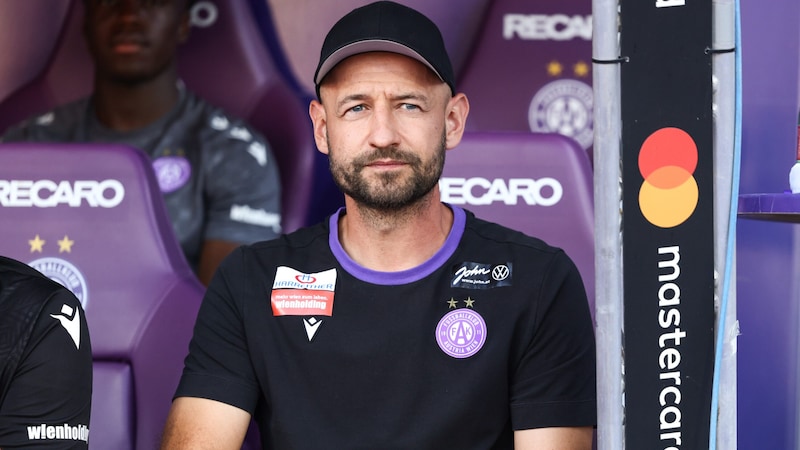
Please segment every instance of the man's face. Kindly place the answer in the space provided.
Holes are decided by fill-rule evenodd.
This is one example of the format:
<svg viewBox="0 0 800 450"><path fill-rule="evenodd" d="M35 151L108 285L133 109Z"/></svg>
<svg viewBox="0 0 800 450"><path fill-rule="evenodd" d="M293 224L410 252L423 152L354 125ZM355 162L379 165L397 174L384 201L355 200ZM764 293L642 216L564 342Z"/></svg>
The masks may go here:
<svg viewBox="0 0 800 450"><path fill-rule="evenodd" d="M321 88L322 103L325 111L325 144L334 181L344 193L361 204L377 210L391 210L410 205L435 189L443 169L446 147L446 113L450 92L449 88L422 64L410 58L390 53L369 53L351 57L343 61L329 74Z"/></svg>
<svg viewBox="0 0 800 450"><path fill-rule="evenodd" d="M94 60L98 76L115 81L134 84L151 80L173 66L178 45L187 38L189 25L186 4L187 0L86 0L86 10L84 20L84 34L90 52Z"/></svg>

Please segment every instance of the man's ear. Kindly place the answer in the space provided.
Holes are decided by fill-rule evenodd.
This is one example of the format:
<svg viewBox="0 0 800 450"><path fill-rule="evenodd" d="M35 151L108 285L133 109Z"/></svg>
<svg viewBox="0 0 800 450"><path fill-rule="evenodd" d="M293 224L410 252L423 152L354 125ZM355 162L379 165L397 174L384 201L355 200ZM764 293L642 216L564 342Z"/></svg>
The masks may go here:
<svg viewBox="0 0 800 450"><path fill-rule="evenodd" d="M314 137L318 150L322 153L327 155L329 151L327 137L327 124L325 108L318 100L311 100L309 107L309 114L312 120Z"/></svg>
<svg viewBox="0 0 800 450"><path fill-rule="evenodd" d="M460 142L464 132L469 110L469 101L464 93L459 93L451 97L447 105L445 120L445 128L446 148L451 149L457 146Z"/></svg>

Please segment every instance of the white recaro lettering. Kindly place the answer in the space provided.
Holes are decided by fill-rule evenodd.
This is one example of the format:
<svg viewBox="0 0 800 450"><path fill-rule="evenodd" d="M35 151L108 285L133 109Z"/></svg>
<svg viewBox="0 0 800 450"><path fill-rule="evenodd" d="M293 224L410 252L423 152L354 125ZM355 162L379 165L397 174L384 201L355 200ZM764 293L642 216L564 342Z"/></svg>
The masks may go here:
<svg viewBox="0 0 800 450"><path fill-rule="evenodd" d="M502 202L508 205L516 205L519 198L529 205L552 206L558 203L563 195L563 188L558 180L547 177L536 180L532 179L514 178L506 180L499 178L490 181L485 178L478 177L472 178L454 178L442 177L439 183L442 201L450 204L461 205L465 204L474 205L487 205L497 202Z"/></svg>
<svg viewBox="0 0 800 450"><path fill-rule="evenodd" d="M65 180L57 182L50 180L0 180L0 206L7 207L33 207L44 208L65 205L72 207L80 207L84 202L91 207L114 208L122 202L125 192L123 184L117 180L109 179L101 181L91 180L77 180L72 182Z"/></svg>
<svg viewBox="0 0 800 450"><path fill-rule="evenodd" d="M569 16L564 14L546 15L505 14L504 18L503 31L504 39L509 40L515 37L525 40L548 40L563 41L578 38L586 40L592 40L592 15L583 16L579 15Z"/></svg>

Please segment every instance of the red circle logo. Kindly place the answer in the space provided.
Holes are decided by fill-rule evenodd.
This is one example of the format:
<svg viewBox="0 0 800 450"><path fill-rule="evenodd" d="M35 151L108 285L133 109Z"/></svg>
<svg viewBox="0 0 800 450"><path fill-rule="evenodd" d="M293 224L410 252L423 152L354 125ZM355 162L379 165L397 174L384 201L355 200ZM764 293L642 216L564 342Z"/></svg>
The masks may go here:
<svg viewBox="0 0 800 450"><path fill-rule="evenodd" d="M697 165L698 155L696 144L690 135L679 128L667 127L655 131L643 143L639 153L638 166L644 180L639 193L639 204L642 214L651 224L663 228L672 228L685 222L693 213L697 205L699 194L697 183L693 175Z"/></svg>

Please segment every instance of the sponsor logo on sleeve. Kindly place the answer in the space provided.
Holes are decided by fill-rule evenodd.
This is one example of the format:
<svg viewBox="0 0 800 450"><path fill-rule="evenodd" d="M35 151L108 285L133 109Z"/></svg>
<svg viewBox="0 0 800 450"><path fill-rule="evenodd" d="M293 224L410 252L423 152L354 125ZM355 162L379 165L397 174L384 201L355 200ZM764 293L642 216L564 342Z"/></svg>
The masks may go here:
<svg viewBox="0 0 800 450"><path fill-rule="evenodd" d="M231 208L229 218L234 221L270 228L272 228L275 233L281 233L281 215L276 213L271 213L261 209L256 209L246 205L238 205L234 204Z"/></svg>
<svg viewBox="0 0 800 450"><path fill-rule="evenodd" d="M512 275L512 264L508 262L501 264L490 264L471 262L464 262L453 267L453 277L451 281L451 287L474 289L489 289L497 287L510 286L513 284Z"/></svg>

